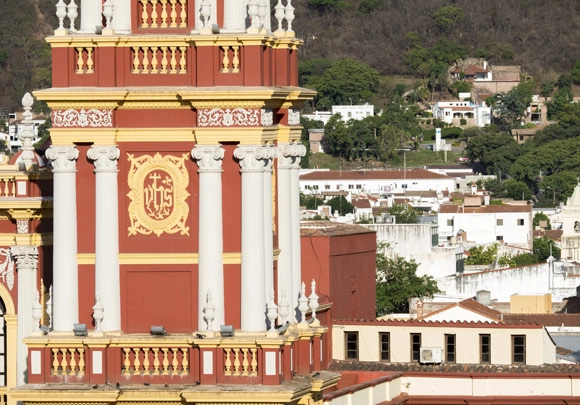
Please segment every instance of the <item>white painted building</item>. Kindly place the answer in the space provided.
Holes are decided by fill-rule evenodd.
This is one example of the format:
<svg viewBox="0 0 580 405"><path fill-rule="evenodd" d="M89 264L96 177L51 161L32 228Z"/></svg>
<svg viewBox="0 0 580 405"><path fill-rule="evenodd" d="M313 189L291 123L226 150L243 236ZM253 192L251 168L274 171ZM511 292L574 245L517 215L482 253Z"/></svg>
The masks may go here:
<svg viewBox="0 0 580 405"><path fill-rule="evenodd" d="M572 196L568 198L567 202L564 208L561 212L562 225L563 235L562 233L561 253L561 257L569 260L580 261L580 183L575 188Z"/></svg>
<svg viewBox="0 0 580 405"><path fill-rule="evenodd" d="M469 101L457 100L453 101L441 101L435 104L432 108L433 119L439 119L446 123L458 126L461 125L461 119L465 120L467 126L475 126L482 127L491 124L491 108L484 104L480 105Z"/></svg>
<svg viewBox="0 0 580 405"><path fill-rule="evenodd" d="M361 120L374 115L374 106L368 103L363 105L338 105L332 106L331 112L323 111L316 111L311 114L303 114L302 116L308 119L322 121L325 126L333 115L338 114L341 116L342 121L347 122L352 119L357 120Z"/></svg>
<svg viewBox="0 0 580 405"><path fill-rule="evenodd" d="M483 245L497 242L509 245L528 249L532 249L533 239L533 232L532 227L533 221L531 205L514 205L510 204L469 206L463 205L445 204L440 207L438 215L439 233L439 241L443 243L463 234L463 242Z"/></svg>
<svg viewBox="0 0 580 405"><path fill-rule="evenodd" d="M433 190L438 191L453 191L455 186L455 180L443 174L434 173L423 169L410 169L406 170L373 171L365 170L356 171L316 170L304 172L300 175L300 192L308 195L334 191L347 191L352 194L384 195L409 191Z"/></svg>

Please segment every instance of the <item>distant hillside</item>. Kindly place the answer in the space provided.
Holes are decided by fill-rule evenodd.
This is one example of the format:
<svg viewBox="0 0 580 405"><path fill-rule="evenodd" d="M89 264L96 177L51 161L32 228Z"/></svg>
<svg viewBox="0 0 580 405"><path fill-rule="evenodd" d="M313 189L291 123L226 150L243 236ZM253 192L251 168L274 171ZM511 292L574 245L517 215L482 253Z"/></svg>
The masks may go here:
<svg viewBox="0 0 580 405"><path fill-rule="evenodd" d="M538 77L541 81L555 79L559 74L568 72L580 57L580 2L573 0L480 0L292 0L296 17L292 26L304 43L300 56L301 60L316 58L336 58L348 57L370 65L385 75L416 75L405 62L406 52L410 49L432 48L442 40L465 48L466 56L484 57L494 64L520 64L526 73ZM42 39L56 28L55 1L41 0L0 0L0 7L6 14L0 33L0 109L19 109L21 96L26 91L50 86L50 50ZM278 0L270 0L274 6Z"/></svg>
<svg viewBox="0 0 580 405"><path fill-rule="evenodd" d="M347 56L370 65L382 73L391 75L412 73L405 63L405 52L417 43L426 48L432 47L443 39L466 47L467 56L484 57L494 64L511 64L521 65L526 73L538 76L539 80L553 79L556 75L570 71L573 65L580 57L580 2L573 0L521 0L515 1L501 0L328 0L292 0L296 11L296 19L293 25L299 37L306 41L300 55L303 60L314 58L339 58ZM448 12L455 8L460 9L459 13Z"/></svg>

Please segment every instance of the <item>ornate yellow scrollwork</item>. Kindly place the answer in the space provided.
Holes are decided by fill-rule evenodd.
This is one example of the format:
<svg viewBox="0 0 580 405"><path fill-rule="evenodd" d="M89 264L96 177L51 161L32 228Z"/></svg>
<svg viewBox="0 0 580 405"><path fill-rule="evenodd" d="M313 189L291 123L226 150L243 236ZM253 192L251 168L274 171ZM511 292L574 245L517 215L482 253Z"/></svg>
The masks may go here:
<svg viewBox="0 0 580 405"><path fill-rule="evenodd" d="M131 165L128 175L128 183L130 190L127 195L131 201L128 208L129 216L131 223L128 229L129 236L140 234L149 235L153 233L159 237L162 233L172 234L189 235L189 228L186 224L189 208L187 204L189 177L185 163L190 154L184 154L180 157L168 155L163 156L157 152L154 156L143 155L136 157L131 154L126 154Z"/></svg>

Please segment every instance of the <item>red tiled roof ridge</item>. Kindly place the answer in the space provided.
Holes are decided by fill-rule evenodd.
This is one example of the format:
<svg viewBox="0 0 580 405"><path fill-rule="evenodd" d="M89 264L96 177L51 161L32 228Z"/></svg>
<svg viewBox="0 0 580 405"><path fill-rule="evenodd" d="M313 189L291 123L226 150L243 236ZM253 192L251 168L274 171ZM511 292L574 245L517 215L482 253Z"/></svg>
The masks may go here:
<svg viewBox="0 0 580 405"><path fill-rule="evenodd" d="M544 326L537 323L511 322L506 322L499 319L496 321L467 321L437 320L415 319L377 319L375 320L333 320L333 325L348 325L352 326L359 325L378 325L407 326L410 324L414 324L420 326L455 326L459 327L474 326L478 326L495 328L510 327L517 326L527 328L541 328Z"/></svg>

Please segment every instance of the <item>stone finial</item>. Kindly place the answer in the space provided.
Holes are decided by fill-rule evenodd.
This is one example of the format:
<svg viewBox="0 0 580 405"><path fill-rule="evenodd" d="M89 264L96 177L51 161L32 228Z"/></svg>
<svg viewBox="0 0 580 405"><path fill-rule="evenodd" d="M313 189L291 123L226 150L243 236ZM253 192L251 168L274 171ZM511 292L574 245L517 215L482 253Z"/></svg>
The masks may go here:
<svg viewBox="0 0 580 405"><path fill-rule="evenodd" d="M285 8L283 4L282 5L282 0L278 0L278 2L275 7L275 12L274 16L276 19L278 23L278 27L274 34L277 36L284 36L285 34L283 28L283 23L285 15Z"/></svg>
<svg viewBox="0 0 580 405"><path fill-rule="evenodd" d="M212 328L212 324L215 317L215 306L213 305L211 291L209 289L206 295L206 303L203 310L204 316L204 318L206 322L207 327L207 331L209 331L213 330Z"/></svg>
<svg viewBox="0 0 580 405"><path fill-rule="evenodd" d="M74 0L71 0L67 7L67 17L69 18L70 24L70 30L72 31L76 31L75 25L75 21L78 16L78 6L76 5Z"/></svg>
<svg viewBox="0 0 580 405"><path fill-rule="evenodd" d="M270 326L269 331L271 332L275 332L275 321L278 315L278 307L275 303L275 293L273 289L272 288L270 296L270 299L267 305L267 317L269 321Z"/></svg>
<svg viewBox="0 0 580 405"><path fill-rule="evenodd" d="M305 325L307 324L306 319L306 312L307 312L309 308L308 303L308 298L306 297L305 288L305 284L306 283L302 282L300 296L298 300L298 309L301 314L301 318L300 323L301 325Z"/></svg>
<svg viewBox="0 0 580 405"><path fill-rule="evenodd" d="M34 321L34 328L31 335L42 335L42 332L39 327L42 316L42 306L40 303L40 298L39 293L35 288L34 295L34 302L32 308L32 317Z"/></svg>
<svg viewBox="0 0 580 405"><path fill-rule="evenodd" d="M101 325L104 318L104 308L101 302L100 293L96 291L95 298L95 304L93 307L93 318L95 321L95 331L98 332L102 332Z"/></svg>
<svg viewBox="0 0 580 405"><path fill-rule="evenodd" d="M295 9L292 5L290 0L288 0L285 10L285 16L287 23L287 27L286 36L290 37L294 37L295 33L292 29L292 23L295 17L294 11Z"/></svg>
<svg viewBox="0 0 580 405"><path fill-rule="evenodd" d="M316 311L319 306L319 297L316 293L316 283L314 279L313 279L311 283L311 293L309 297L309 306L312 312L313 324L319 325L319 321L316 317Z"/></svg>
<svg viewBox="0 0 580 405"><path fill-rule="evenodd" d="M280 300L278 304L278 312L280 319L280 323L283 324L287 322L288 317L290 313L289 308L290 307L288 301L287 303L286 295L285 291L282 291L281 294Z"/></svg>

